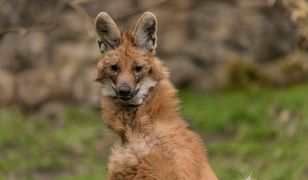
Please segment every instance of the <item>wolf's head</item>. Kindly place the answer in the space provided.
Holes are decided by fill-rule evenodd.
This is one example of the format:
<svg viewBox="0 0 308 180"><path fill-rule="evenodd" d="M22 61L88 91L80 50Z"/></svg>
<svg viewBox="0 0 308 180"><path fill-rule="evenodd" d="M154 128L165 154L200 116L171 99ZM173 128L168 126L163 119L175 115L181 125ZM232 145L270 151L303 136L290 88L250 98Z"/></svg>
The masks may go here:
<svg viewBox="0 0 308 180"><path fill-rule="evenodd" d="M136 25L133 32L121 33L116 24L108 14L102 11L96 18L95 23L95 28L98 35L98 45L102 55L102 57L97 66L98 70L97 75L97 81L101 82L103 86L103 96L111 96L127 105L138 105L142 103L144 98L155 85L163 78L167 75L159 60L155 57L155 52L157 44L157 20L153 13L147 12L142 15Z"/></svg>

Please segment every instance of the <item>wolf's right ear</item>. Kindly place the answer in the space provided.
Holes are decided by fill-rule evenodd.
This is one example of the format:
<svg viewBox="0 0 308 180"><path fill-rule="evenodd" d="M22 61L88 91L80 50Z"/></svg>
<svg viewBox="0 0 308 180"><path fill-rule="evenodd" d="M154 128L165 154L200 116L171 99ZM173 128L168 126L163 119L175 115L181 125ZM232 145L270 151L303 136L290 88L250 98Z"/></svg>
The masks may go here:
<svg viewBox="0 0 308 180"><path fill-rule="evenodd" d="M114 49L118 46L120 42L121 34L116 24L109 15L105 12L102 12L98 14L95 20L95 28L98 36L98 40L97 40L100 51L103 53L109 50Z"/></svg>

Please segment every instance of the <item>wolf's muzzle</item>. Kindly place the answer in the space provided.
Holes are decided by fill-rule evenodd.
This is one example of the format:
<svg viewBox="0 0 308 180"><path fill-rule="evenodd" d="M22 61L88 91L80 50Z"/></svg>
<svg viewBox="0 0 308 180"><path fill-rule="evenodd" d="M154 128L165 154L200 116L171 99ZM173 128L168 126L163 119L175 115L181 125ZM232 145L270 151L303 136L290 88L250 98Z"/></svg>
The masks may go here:
<svg viewBox="0 0 308 180"><path fill-rule="evenodd" d="M128 86L130 85L125 84L123 86L122 84L119 88L118 86L117 92L120 98L123 99L130 99L132 96L132 89Z"/></svg>

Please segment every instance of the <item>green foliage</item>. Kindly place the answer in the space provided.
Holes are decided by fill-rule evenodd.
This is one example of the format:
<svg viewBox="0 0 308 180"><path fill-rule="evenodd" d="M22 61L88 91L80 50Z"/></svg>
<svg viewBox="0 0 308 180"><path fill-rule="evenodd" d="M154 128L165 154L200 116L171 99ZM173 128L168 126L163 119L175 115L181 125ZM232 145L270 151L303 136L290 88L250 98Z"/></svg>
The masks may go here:
<svg viewBox="0 0 308 180"><path fill-rule="evenodd" d="M243 179L251 174L254 179L306 179L308 175L308 157L307 153L308 119L308 85L303 85L286 89L252 89L248 91L235 91L208 96L195 94L189 90L180 90L180 96L183 102L183 115L190 121L192 128L200 133L205 140L209 156L209 160L220 179ZM49 178L62 180L77 179L104 179L106 175L107 158L112 144L116 140L114 134L105 127L101 121L99 113L88 109L71 107L67 107L60 119L31 118L14 109L0 109L0 178L16 177L18 179L44 179Z"/></svg>
<svg viewBox="0 0 308 180"><path fill-rule="evenodd" d="M246 60L238 60L231 63L229 68L229 81L228 88L234 89L235 87L236 89L243 88L248 88L252 86L255 86L266 85L269 83L267 78L266 76L259 65L255 63L244 61Z"/></svg>

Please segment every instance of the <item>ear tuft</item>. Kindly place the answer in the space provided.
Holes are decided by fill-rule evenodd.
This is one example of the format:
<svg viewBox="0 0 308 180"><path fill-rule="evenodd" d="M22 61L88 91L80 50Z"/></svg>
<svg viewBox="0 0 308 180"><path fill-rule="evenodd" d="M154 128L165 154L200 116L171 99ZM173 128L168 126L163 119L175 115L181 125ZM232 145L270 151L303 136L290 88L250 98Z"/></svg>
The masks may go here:
<svg viewBox="0 0 308 180"><path fill-rule="evenodd" d="M101 52L103 53L109 50L116 48L119 44L121 35L119 30L116 24L109 15L105 12L102 12L98 14L95 20L95 27L98 37L98 45Z"/></svg>
<svg viewBox="0 0 308 180"><path fill-rule="evenodd" d="M136 46L141 49L145 51L152 52L156 49L157 43L157 22L156 18L154 14L150 12L145 12L140 18L138 21L134 31L134 37Z"/></svg>

